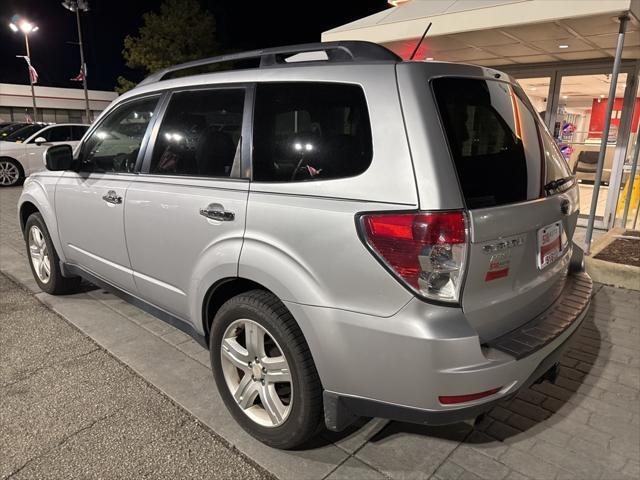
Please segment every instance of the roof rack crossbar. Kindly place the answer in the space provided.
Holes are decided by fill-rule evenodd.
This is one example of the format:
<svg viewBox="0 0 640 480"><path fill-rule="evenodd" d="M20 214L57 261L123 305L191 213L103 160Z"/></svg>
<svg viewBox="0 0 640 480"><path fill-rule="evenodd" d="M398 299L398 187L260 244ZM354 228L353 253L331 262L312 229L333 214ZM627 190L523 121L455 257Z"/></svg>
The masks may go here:
<svg viewBox="0 0 640 480"><path fill-rule="evenodd" d="M260 68L278 65L290 65L285 59L299 53L324 51L329 62L372 61L403 61L395 53L378 44L362 41L337 41L335 42L322 42L255 50L246 52L217 56L188 62L163 69L152 74L145 78L138 86L146 85L163 80L167 75L179 71L220 63L251 59L260 59Z"/></svg>

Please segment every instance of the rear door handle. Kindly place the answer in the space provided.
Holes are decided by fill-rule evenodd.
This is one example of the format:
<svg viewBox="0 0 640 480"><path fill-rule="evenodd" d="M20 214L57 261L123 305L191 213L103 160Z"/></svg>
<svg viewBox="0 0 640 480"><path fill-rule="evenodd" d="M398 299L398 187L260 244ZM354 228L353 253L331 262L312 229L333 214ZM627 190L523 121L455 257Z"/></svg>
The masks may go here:
<svg viewBox="0 0 640 480"><path fill-rule="evenodd" d="M235 213L225 210L221 204L216 203L212 203L205 208L199 210L200 215L213 220L222 221L233 221L235 218Z"/></svg>
<svg viewBox="0 0 640 480"><path fill-rule="evenodd" d="M114 190L110 190L106 193L108 194L103 195L102 199L108 203L112 204L117 205L122 203L122 197L117 195L117 194Z"/></svg>

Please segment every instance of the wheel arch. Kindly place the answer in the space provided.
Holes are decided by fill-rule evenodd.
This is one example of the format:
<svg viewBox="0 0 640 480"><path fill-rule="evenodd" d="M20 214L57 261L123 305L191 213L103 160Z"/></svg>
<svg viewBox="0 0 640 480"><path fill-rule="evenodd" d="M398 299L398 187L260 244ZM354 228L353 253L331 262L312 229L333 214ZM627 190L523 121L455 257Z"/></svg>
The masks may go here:
<svg viewBox="0 0 640 480"><path fill-rule="evenodd" d="M40 213L46 226L59 258L63 263L65 259L61 241L59 234L57 221L52 203L53 189L47 188L38 181L29 181L24 184L23 190L18 202L18 219L22 230L24 233L24 227L29 216L34 213Z"/></svg>
<svg viewBox="0 0 640 480"><path fill-rule="evenodd" d="M30 201L25 201L20 205L19 212L19 218L21 231L24 232L25 227L28 217L34 213L40 213L40 211L34 203Z"/></svg>
<svg viewBox="0 0 640 480"><path fill-rule="evenodd" d="M215 283L207 290L202 303L202 327L207 343L209 342L209 336L214 317L222 305L228 300L235 296L250 290L261 289L273 293L273 292L264 286L254 281L245 278L237 277L230 277L219 280Z"/></svg>

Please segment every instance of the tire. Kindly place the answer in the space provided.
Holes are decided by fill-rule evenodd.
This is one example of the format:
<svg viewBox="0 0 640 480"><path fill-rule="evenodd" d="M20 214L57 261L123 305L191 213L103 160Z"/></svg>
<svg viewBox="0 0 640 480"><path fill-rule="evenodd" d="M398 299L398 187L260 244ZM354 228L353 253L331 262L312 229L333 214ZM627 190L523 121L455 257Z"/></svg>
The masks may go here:
<svg viewBox="0 0 640 480"><path fill-rule="evenodd" d="M61 273L60 261L44 221L40 213L33 213L28 218L25 225L24 235L30 267L35 280L42 291L53 295L57 295L75 292L79 287L81 279L78 277L63 277Z"/></svg>
<svg viewBox="0 0 640 480"><path fill-rule="evenodd" d="M228 410L245 431L269 446L282 449L292 449L304 445L319 431L323 425L322 386L307 344L302 333L291 314L278 298L264 290L253 290L231 298L221 307L214 318L210 339L210 352L213 375L220 394ZM267 353L262 363L252 361L252 367L238 368L236 364L244 365L255 356L250 352L260 351L250 346L246 348L246 336L260 329L264 330L264 347L262 351ZM225 339L225 350L228 351L235 338L239 339L232 350L235 360L231 361L229 355L223 353L222 344ZM237 401L233 394L239 391L244 380L248 394ZM284 406L286 414L274 406L268 409L264 405L274 405L274 391L280 401L279 406ZM290 376L290 383L274 383L273 378L286 378L287 369ZM243 401L248 401L249 406L240 407ZM283 366L282 357L287 368L275 368ZM283 371L285 376L279 376Z"/></svg>
<svg viewBox="0 0 640 480"><path fill-rule="evenodd" d="M7 157L2 157L0 160L0 187L5 187L18 186L24 183L25 176L23 167L18 161Z"/></svg>

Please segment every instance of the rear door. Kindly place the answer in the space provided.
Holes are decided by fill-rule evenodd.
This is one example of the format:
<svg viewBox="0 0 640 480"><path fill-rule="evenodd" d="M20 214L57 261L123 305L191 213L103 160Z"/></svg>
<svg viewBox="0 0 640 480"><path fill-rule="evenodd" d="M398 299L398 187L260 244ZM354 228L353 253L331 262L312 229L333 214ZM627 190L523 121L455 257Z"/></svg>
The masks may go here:
<svg viewBox="0 0 640 480"><path fill-rule="evenodd" d="M127 194L124 220L129 254L138 291L144 299L182 319L199 318L200 312L193 309L202 307L196 299L204 297L205 290L221 278L237 276L237 269L244 230L249 181L242 178L243 156L250 151L242 128L247 128L251 111L250 102L244 100L248 93L242 85L226 88L211 88L172 92L165 112L154 135L153 150L149 149L141 175L132 181Z"/></svg>
<svg viewBox="0 0 640 480"><path fill-rule="evenodd" d="M464 313L485 341L518 327L546 309L559 295L565 283L573 236L578 214L577 189L567 165L550 135L522 92L512 84L494 79L450 78L433 79L432 86L466 206L469 212L470 243L467 272L462 299Z"/></svg>

